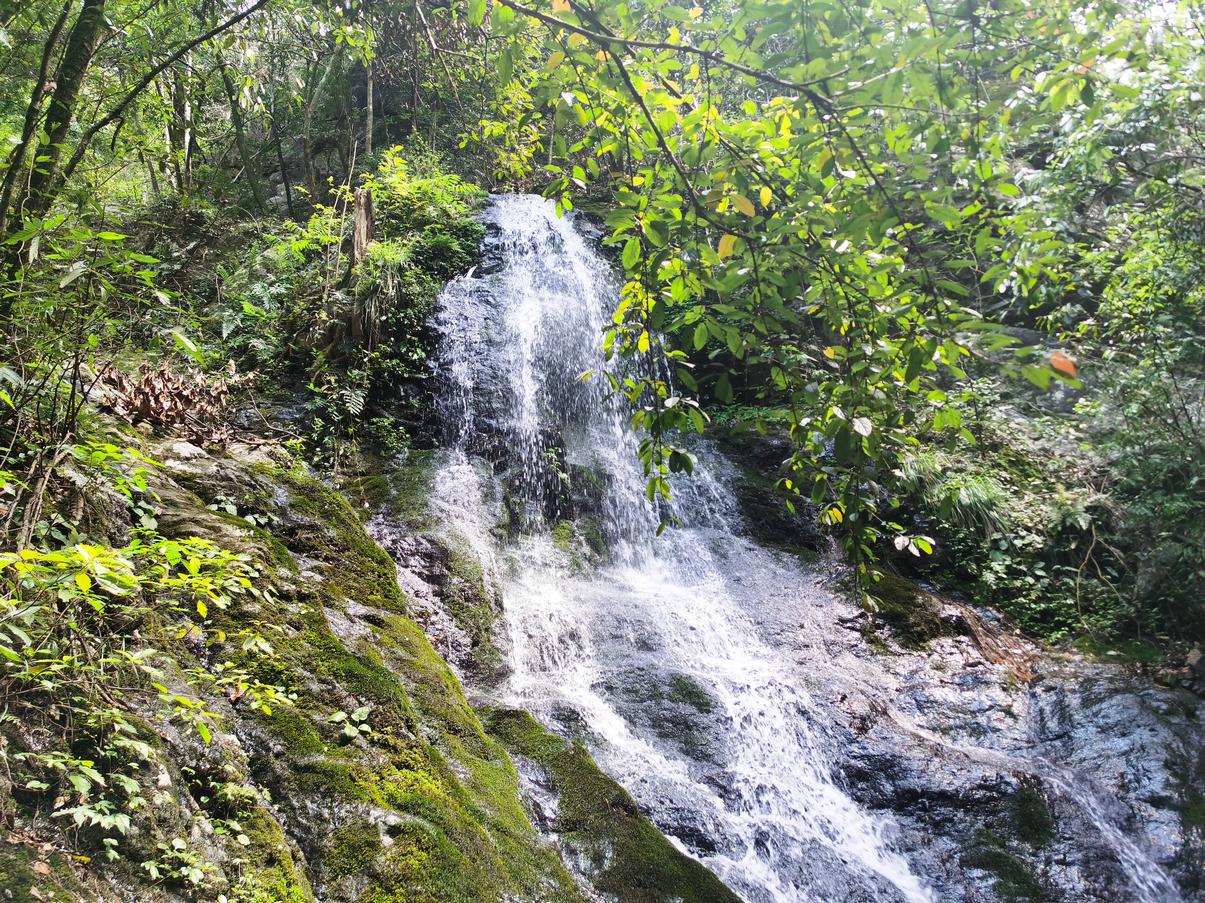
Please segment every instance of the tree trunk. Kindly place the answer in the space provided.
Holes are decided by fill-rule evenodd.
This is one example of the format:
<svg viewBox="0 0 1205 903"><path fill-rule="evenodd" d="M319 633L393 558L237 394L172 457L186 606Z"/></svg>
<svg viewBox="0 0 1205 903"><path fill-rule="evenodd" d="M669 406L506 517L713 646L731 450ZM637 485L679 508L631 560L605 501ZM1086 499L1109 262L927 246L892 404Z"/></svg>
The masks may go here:
<svg viewBox="0 0 1205 903"><path fill-rule="evenodd" d="M318 91L317 81L320 64L315 62L306 81L308 93L304 107L301 140L304 173L311 204L317 203L317 180L314 162L311 135L314 102Z"/></svg>
<svg viewBox="0 0 1205 903"><path fill-rule="evenodd" d="M50 65L56 48L71 11L72 3L68 0L53 27L44 45L37 76L25 117L21 137L10 153L0 194L0 240L6 236L9 217L9 210L15 188L24 170L26 156L35 143L38 124L41 117L42 102L47 90Z"/></svg>
<svg viewBox="0 0 1205 903"><path fill-rule="evenodd" d="M165 109L173 110L164 117L164 146L166 150L166 160L162 168L164 174L172 188L178 192L183 190L183 183L180 166L182 155L180 151L180 142L176 127L177 118L174 113L174 104L169 92L166 93L160 80L154 82L156 92Z"/></svg>
<svg viewBox="0 0 1205 903"><path fill-rule="evenodd" d="M43 160L39 161L31 176L28 193L28 212L35 216L45 213L52 199L51 187L57 178L64 148L87 72L100 41L105 25L105 0L85 0L69 35L61 66L57 75L57 83L45 117L44 130L48 137Z"/></svg>
<svg viewBox="0 0 1205 903"><path fill-rule="evenodd" d="M374 112L374 67L371 58L366 64L366 76L367 90L365 140L365 151L366 157L371 157L373 150Z"/></svg>
<svg viewBox="0 0 1205 903"><path fill-rule="evenodd" d="M217 62L229 103L237 148L256 204L261 213L266 211L264 194L247 143L244 118L238 99L238 92L222 57L218 55Z"/></svg>
<svg viewBox="0 0 1205 903"><path fill-rule="evenodd" d="M271 91L271 107L269 113L270 136L275 148L279 169L285 194L286 204L289 214L293 219L297 219L297 212L294 205L291 186L281 140L279 126L276 116L276 87L273 83Z"/></svg>
<svg viewBox="0 0 1205 903"><path fill-rule="evenodd" d="M365 255L369 243L374 239L374 201L371 188L367 187L355 189L354 198L353 231L353 251L352 255L353 265L358 265Z"/></svg>

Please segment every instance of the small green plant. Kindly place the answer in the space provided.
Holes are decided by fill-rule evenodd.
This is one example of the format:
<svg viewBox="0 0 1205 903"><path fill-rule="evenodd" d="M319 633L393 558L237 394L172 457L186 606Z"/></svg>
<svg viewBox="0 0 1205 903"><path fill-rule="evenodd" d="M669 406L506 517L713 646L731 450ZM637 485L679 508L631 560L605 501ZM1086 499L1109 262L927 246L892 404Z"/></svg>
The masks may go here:
<svg viewBox="0 0 1205 903"><path fill-rule="evenodd" d="M343 736L349 739L355 739L372 733L372 729L368 721L372 708L370 704L358 708L349 714L341 710L334 713L328 719L330 723L340 725Z"/></svg>
<svg viewBox="0 0 1205 903"><path fill-rule="evenodd" d="M19 717L27 730L46 730L52 737L67 728L62 745L48 750L15 742L0 749L0 754L36 806L46 806L54 817L69 819L76 827L91 829L102 854L112 859L144 802L139 775L156 756L132 704L138 696L156 698L164 707L162 717L183 723L202 743L209 743L217 717L204 697L221 694L234 704L248 704L270 714L272 705L290 702L287 690L255 680L247 669L219 659L218 665L188 668L169 682L157 664L160 653L151 637L200 637L199 626L240 597L264 599L268 591L257 586L259 572L250 556L221 549L202 539L169 540L142 529L126 546L118 548L82 543L56 550L27 549L0 554L0 695L9 718ZM192 883L200 881L187 851L173 848L153 862L159 875ZM271 645L250 628L235 636L244 655L272 656ZM231 639L215 628L204 642L215 652Z"/></svg>
<svg viewBox="0 0 1205 903"><path fill-rule="evenodd" d="M244 509L240 512L240 508L236 500L224 494L218 494L213 502L206 506L210 510L227 514L231 516L238 517L250 524L259 527L269 527L278 520L274 514L256 512Z"/></svg>
<svg viewBox="0 0 1205 903"><path fill-rule="evenodd" d="M200 889L209 879L212 868L201 855L190 849L186 840L176 837L168 843L162 842L156 845L157 851L156 858L143 861L141 865L153 881L173 883Z"/></svg>

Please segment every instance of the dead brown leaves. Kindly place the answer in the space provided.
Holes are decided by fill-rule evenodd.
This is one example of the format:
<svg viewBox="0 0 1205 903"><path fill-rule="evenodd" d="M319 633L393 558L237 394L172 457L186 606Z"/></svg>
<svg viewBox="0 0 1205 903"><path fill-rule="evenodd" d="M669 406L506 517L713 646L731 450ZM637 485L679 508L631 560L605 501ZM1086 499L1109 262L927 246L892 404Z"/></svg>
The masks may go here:
<svg viewBox="0 0 1205 903"><path fill-rule="evenodd" d="M239 373L232 361L222 376L207 375L199 370L178 371L166 360L155 366L144 362L134 375L129 375L110 364L98 374L97 402L132 423L147 423L159 430L179 433L202 445L224 445L234 438L235 432L225 417L232 392L244 386L253 379L254 373Z"/></svg>

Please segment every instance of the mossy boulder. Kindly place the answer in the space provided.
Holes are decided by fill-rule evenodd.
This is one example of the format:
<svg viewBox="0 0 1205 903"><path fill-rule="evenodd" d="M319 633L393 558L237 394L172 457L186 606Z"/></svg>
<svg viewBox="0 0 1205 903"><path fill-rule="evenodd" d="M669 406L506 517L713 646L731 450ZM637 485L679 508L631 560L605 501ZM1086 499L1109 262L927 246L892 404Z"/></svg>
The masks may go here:
<svg viewBox="0 0 1205 903"><path fill-rule="evenodd" d="M875 614L890 627L895 636L907 646L918 648L949 632L949 628L942 619L940 603L934 596L906 579L885 573L870 589L870 593L877 607Z"/></svg>
<svg viewBox="0 0 1205 903"><path fill-rule="evenodd" d="M700 863L678 850L642 813L630 795L599 768L583 745L554 735L527 713L509 708L482 713L489 732L500 739L512 754L537 766L558 801L553 830L574 855L594 888L625 903L722 903L739 901L738 897Z"/></svg>

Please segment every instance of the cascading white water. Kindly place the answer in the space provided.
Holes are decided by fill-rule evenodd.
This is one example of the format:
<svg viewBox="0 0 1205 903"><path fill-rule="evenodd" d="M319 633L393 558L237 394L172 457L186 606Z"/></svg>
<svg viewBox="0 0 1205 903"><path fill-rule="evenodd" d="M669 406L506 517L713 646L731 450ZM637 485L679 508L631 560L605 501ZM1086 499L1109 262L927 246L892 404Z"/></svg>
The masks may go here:
<svg viewBox="0 0 1205 903"><path fill-rule="evenodd" d="M668 834L749 901L927 901L937 896L894 847L891 817L867 811L843 792L833 764L840 739L831 715L808 694L823 685L840 685L861 694L847 672L855 666L870 685L892 679L884 668L828 648L825 624L800 642L809 649L805 665L784 653L767 610L790 610L795 632L811 607L832 617L832 596L813 586L811 573L741 537L738 516L728 507L723 458L704 448L693 479L679 481L673 512L687 524L654 538L659 515L648 501L624 406L609 395L605 379L579 376L608 367L599 347L619 290L611 270L569 219L556 216L552 203L531 196L505 196L494 199L484 220L491 231L482 268L448 285L438 306L440 405L447 438L431 499L445 528L459 534L482 560L503 600L513 670L505 690L508 700L554 726L584 732L600 765L625 786ZM1176 899L1170 880L1112 825L1097 824L1142 901ZM564 517L594 524L603 562L586 569L557 526ZM567 498L570 484L594 486L587 500ZM955 745L930 733L933 750ZM890 703L872 702L891 721Z"/></svg>
<svg viewBox="0 0 1205 903"><path fill-rule="evenodd" d="M447 289L437 317L444 340L441 361L447 384L444 413L449 435L449 458L436 480L435 503L486 558L495 560L513 652L513 702L549 719L566 708L579 714L596 740L597 758L647 806L685 810L715 847L700 858L750 900L828 900L838 891L866 899L928 901L930 893L889 845L889 824L864 812L837 787L808 719L809 697L759 638L758 631L730 591L719 549L732 540L713 478L702 467L677 505L687 525L654 542L657 515L644 497L643 479L622 408L607 393L604 379L580 380L581 372L605 367L599 344L618 290L608 266L551 204L536 197L501 197L488 214L501 256L489 277L462 279ZM576 573L547 529L549 446L562 448L566 467L587 468L605 483L600 520L610 548L609 564L588 574ZM726 747L704 768L626 715L624 698L673 686L700 688L713 718L727 725ZM500 553L489 535L500 513L479 501L499 496L471 457L492 452L509 467L530 529Z"/></svg>

